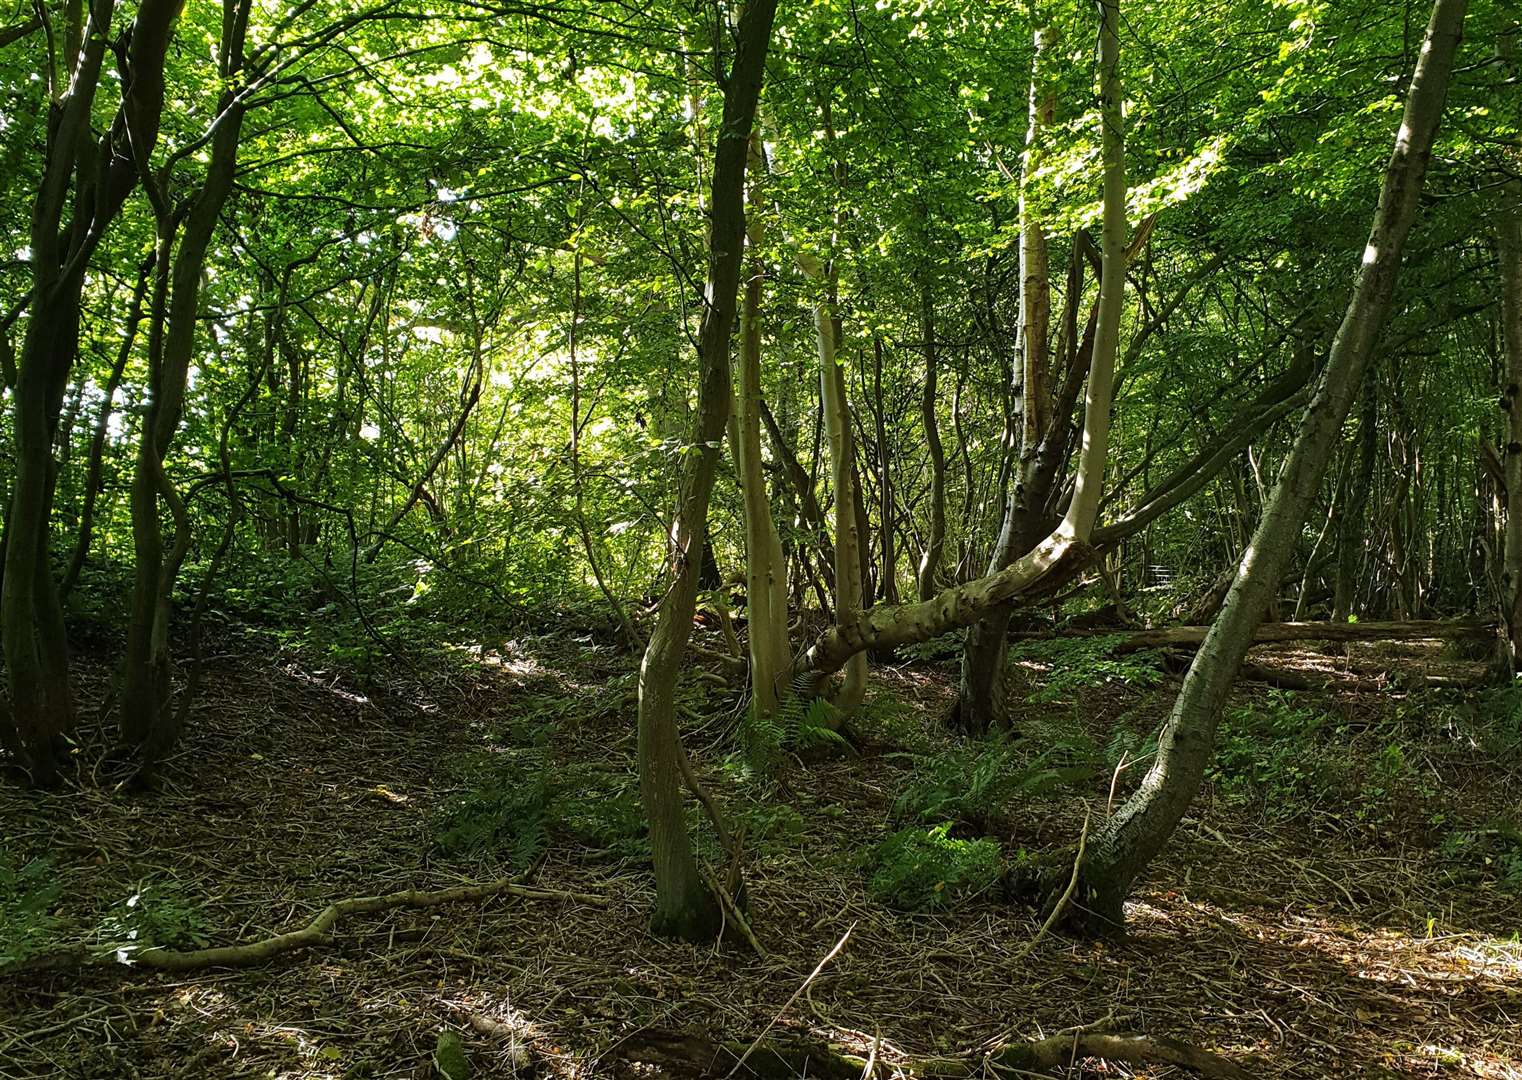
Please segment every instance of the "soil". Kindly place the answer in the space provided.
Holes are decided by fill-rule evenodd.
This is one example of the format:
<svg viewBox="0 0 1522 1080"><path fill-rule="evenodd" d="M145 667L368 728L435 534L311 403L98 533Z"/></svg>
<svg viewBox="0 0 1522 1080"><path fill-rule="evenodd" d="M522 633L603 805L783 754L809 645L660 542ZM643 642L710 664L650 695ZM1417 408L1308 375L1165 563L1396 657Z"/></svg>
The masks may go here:
<svg viewBox="0 0 1522 1080"><path fill-rule="evenodd" d="M1351 689L1293 695L1293 704L1329 718L1320 742L1282 747L1286 761L1343 755L1337 788L1306 787L1291 805L1212 782L1128 908L1129 939L1099 944L1048 933L1022 958L1042 919L991 891L935 915L902 915L869 898L861 857L880 840L916 757L951 742L939 724L953 696L954 673L932 664L878 665L854 753L785 760L767 798L797 810L802 832L751 847L744 868L750 920L766 958L742 944L696 947L650 937L651 879L641 858L555 836L530 871L535 886L603 896L606 905L513 899L349 917L326 944L249 969L163 974L123 965L13 977L0 987L0 1077L428 1078L441 1032L458 1032L475 1076L598 1077L640 1074L619 1051L644 1028L683 1029L742 1042L770 1031L814 1034L871 1054L882 1077L911 1055L977 1053L1003 1039L1029 1039L1108 1017L1121 1029L1179 1037L1226 1054L1265 1078L1349 1076L1522 1076L1522 901L1493 861L1456 857L1451 837L1516 815L1522 803L1522 751L1501 755L1484 741L1484 699L1463 691L1414 688L1413 673L1475 677L1478 665L1442 662L1436 646L1258 649L1259 663L1347 675ZM233 646L210 660L186 738L151 792L117 791L98 770L109 671L104 658L81 660L80 782L57 794L0 788L0 829L11 870L43 855L64 888L51 913L62 937L87 938L105 919L125 917L131 896L170 897L188 935L223 945L297 928L335 899L409 888L438 889L515 872L505 856L443 857L436 844L438 811L459 789L461 755L510 754L537 738L552 761L631 778L635 747L632 659L590 639L555 635L460 649L456 663L387 676L385 689L269 651ZM1032 740L1075 728L1103 746L1119 726L1145 733L1166 713L1177 679L1153 686L1108 683L1021 707L1018 726ZM1045 851L1073 843L1086 810L1102 817L1112 803L1109 773L1082 787L1019 803L1007 815L1005 850ZM739 695L692 689L683 721L696 766L721 799L736 799ZM1065 1076L1184 1076L1180 1071L1079 1060ZM1277 691L1246 682L1238 705L1269 703ZM785 1009L814 967L845 936L837 956ZM1041 684L1042 665L1027 663L1019 696ZM1118 799L1145 765L1121 771Z"/></svg>

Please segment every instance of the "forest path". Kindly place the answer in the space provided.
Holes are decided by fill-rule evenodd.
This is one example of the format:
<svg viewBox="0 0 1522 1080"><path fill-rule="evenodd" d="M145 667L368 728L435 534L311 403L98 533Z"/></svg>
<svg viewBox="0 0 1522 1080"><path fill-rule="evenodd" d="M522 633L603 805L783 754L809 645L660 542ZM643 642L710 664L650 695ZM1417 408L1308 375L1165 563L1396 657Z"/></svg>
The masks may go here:
<svg viewBox="0 0 1522 1080"><path fill-rule="evenodd" d="M746 869L753 927L769 955L658 942L643 931L652 896L633 833L604 812L597 852L564 836L573 814L553 825L535 884L606 896L608 907L501 900L426 911L399 910L344 922L329 946L247 970L168 975L118 969L30 976L0 986L0 1077L429 1077L440 1030L461 1031L477 1076L631 1076L618 1045L643 1026L690 1027L742 1040L760 1032L848 927L849 942L777 1027L823 1034L891 1063L908 1054L969 1052L1001 1036L1029 1038L1115 1014L1122 1027L1184 1038L1246 1061L1261 1077L1390 1076L1522 1077L1522 900L1503 886L1509 852L1486 844L1486 826L1522 806L1522 736L1502 755L1485 701L1456 691L1400 690L1400 675L1438 670L1432 649L1357 647L1349 654L1278 648L1259 658L1272 665L1359 668L1358 691L1289 695L1244 683L1222 743L1222 769L1131 908L1132 937L1117 945L1047 937L1016 963L1039 919L988 894L936 915L902 915L868 898L862 866L920 756L946 750L937 723L951 697L949 673L933 666L879 667L860 727L862 756L785 763L772 797L761 801L731 758L736 700L692 696L688 724L698 769L756 827ZM438 888L512 872L502 858L442 854L438 816L488 761L521 759L549 769L577 806L628 806L634 741L630 661L587 639L544 637L468 651L411 687L398 679L382 697L335 672L237 651L212 659L191 730L155 793L121 797L92 784L48 796L0 789L0 828L12 869L46 854L65 891L50 908L60 933L77 938L106 922L225 944L290 929L336 898L407 888ZM1167 707L1176 679L1150 689L1106 683L1022 708L1021 724L1033 741L1110 743L1119 728L1144 734ZM1073 840L1087 805L1104 814L1109 771L1076 789L1018 802L996 826L1008 849L1043 850ZM86 715L103 699L107 669L83 664ZM1067 1075L1181 1075L1099 1065ZM1380 693L1363 688L1395 673Z"/></svg>

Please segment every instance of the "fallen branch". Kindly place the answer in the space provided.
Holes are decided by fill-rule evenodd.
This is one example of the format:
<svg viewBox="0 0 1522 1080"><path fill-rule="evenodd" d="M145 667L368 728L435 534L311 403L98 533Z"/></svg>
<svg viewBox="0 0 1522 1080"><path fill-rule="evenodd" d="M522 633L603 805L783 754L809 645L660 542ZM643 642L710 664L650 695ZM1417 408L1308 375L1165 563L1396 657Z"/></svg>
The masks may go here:
<svg viewBox="0 0 1522 1080"><path fill-rule="evenodd" d="M1261 623L1254 636L1254 644L1300 641L1371 641L1461 639L1493 637L1499 630L1496 623L1471 620L1415 620L1399 622L1373 622L1341 623L1325 621ZM1116 655L1144 649L1171 647L1187 648L1200 646L1209 630L1210 626L1178 626L1126 633L1112 650ZM1052 633L1014 634L1012 638L1089 637L1115 635L1113 630L1071 630Z"/></svg>
<svg viewBox="0 0 1522 1080"><path fill-rule="evenodd" d="M111 965L138 966L157 970L182 972L215 967L252 966L286 953L327 944L333 927L345 915L366 914L401 908L427 908L462 902L476 902L504 895L535 900L557 900L601 905L608 903L605 897L525 886L510 878L434 891L405 890L378 896L348 898L332 903L301 928L245 944L182 951L157 948L136 949L85 944L38 954L0 968L0 976Z"/></svg>
<svg viewBox="0 0 1522 1080"><path fill-rule="evenodd" d="M1102 1032L1086 1027L1031 1041L1004 1045L983 1056L912 1057L889 1063L876 1044L865 1057L844 1046L810 1037L760 1038L750 1043L716 1041L701 1033L653 1028L645 1029L621 1043L616 1052L627 1060L654 1067L661 1075L693 1078L728 1077L740 1074L765 1080L789 1080L801 1076L830 1080L862 1080L871 1064L890 1064L895 1073L932 1080L972 1080L1001 1070L1035 1072L1068 1066L1077 1059L1096 1058L1136 1065L1177 1065L1214 1080L1249 1080L1250 1072L1224 1056L1177 1039L1120 1032Z"/></svg>

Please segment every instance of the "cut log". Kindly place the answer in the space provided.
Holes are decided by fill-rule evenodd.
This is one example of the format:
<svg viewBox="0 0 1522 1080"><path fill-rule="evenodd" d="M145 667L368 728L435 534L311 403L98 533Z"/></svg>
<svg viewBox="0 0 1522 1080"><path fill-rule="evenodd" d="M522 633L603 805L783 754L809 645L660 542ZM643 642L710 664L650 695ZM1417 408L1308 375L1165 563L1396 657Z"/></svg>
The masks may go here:
<svg viewBox="0 0 1522 1080"><path fill-rule="evenodd" d="M1323 621L1262 623L1254 635L1254 644L1301 641L1379 641L1477 639L1495 636L1498 632L1497 623L1474 620L1415 620L1403 621L1341 623ZM1115 655L1151 648L1192 648L1200 645L1209 630L1209 626L1177 626L1129 633L1114 646ZM1057 637L1091 637L1104 635L1106 631L1073 630L1047 634L1019 634L1013 636L1023 639Z"/></svg>

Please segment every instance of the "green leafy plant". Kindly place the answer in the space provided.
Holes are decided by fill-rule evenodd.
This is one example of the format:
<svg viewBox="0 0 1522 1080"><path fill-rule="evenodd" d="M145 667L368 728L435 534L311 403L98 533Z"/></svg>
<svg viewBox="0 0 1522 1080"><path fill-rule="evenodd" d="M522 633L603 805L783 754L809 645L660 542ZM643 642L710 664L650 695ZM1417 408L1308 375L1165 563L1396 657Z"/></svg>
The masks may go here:
<svg viewBox="0 0 1522 1080"><path fill-rule="evenodd" d="M960 629L923 642L913 643L899 647L898 654L908 660L924 663L937 663L953 660L960 656L965 647L967 633L966 629Z"/></svg>
<svg viewBox="0 0 1522 1080"><path fill-rule="evenodd" d="M949 820L979 831L991 831L1011 802L1020 797L1044 797L1094 777L1096 769L1092 748L1058 741L1033 754L1030 741L979 744L955 747L920 759L905 788L894 803L893 814L895 821L922 823Z"/></svg>
<svg viewBox="0 0 1522 1080"><path fill-rule="evenodd" d="M1241 803L1260 802L1268 819L1289 820L1314 808L1340 788L1346 776L1346 767L1330 753L1320 752L1316 737L1332 726L1327 714L1300 704L1292 692L1275 690L1263 699L1226 712L1209 776L1228 799Z"/></svg>
<svg viewBox="0 0 1522 1080"><path fill-rule="evenodd" d="M758 715L753 704L745 713L740 729L741 752L752 770L763 777L775 772L787 752L803 753L825 749L844 747L848 745L837 729L838 719L835 708L823 697L805 699L795 695L785 700L775 714L769 717Z"/></svg>
<svg viewBox="0 0 1522 1080"><path fill-rule="evenodd" d="M1503 819L1497 819L1480 828L1454 830L1446 835L1441 846L1441 853L1450 860L1468 867L1488 877L1492 877L1507 891L1522 895L1522 827Z"/></svg>
<svg viewBox="0 0 1522 1080"><path fill-rule="evenodd" d="M525 761L510 756L494 761L490 755L473 757L456 765L470 778L468 784L447 798L435 816L435 846L445 855L462 855L492 852L505 856L514 867L528 867L547 844L551 791L543 763L536 757Z"/></svg>
<svg viewBox="0 0 1522 1080"><path fill-rule="evenodd" d="M631 777L612 775L600 770L578 769L570 772L551 805L551 820L557 826L564 829L583 845L617 858L643 858L649 855L648 832L636 785Z"/></svg>
<svg viewBox="0 0 1522 1080"><path fill-rule="evenodd" d="M1034 703L1047 703L1071 700L1078 691L1111 684L1148 688L1157 685L1163 677L1156 650L1144 650L1117 656L1112 651L1127 635L1100 635L1092 637L1035 639L1012 646L1009 653L1011 661L1035 662L1049 666L1039 686L1028 698Z"/></svg>
<svg viewBox="0 0 1522 1080"><path fill-rule="evenodd" d="M946 822L931 827L912 827L899 830L880 843L869 856L869 893L879 901L904 911L919 912L935 910L992 886L1000 874L1000 846L991 839L962 839L951 836L952 823Z"/></svg>
<svg viewBox="0 0 1522 1080"><path fill-rule="evenodd" d="M51 859L41 857L16 866L4 853L0 851L0 967L23 960L43 948L51 940L56 924L50 910L61 894L62 886Z"/></svg>
<svg viewBox="0 0 1522 1080"><path fill-rule="evenodd" d="M203 948L209 943L208 924L200 904L187 897L177 881L166 881L140 884L136 890L108 912L98 925L97 934L102 943L118 949L133 951L149 948Z"/></svg>

